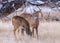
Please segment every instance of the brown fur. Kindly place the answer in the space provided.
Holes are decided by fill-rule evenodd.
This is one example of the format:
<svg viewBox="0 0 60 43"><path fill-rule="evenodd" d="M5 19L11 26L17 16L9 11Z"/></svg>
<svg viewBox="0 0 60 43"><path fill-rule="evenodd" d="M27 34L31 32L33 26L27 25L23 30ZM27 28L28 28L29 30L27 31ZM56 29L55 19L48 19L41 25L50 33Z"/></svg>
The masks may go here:
<svg viewBox="0 0 60 43"><path fill-rule="evenodd" d="M39 17L38 13L40 12L36 11L36 12L32 14L26 13L22 13L20 16L24 18L29 22L30 26L31 28L32 26L32 35L34 38L34 28L36 30L36 34L38 38L38 29L39 21Z"/></svg>
<svg viewBox="0 0 60 43"><path fill-rule="evenodd" d="M16 35L16 30L21 26L25 27L23 28L25 29L21 29L21 33L23 34L24 30L25 30L27 34L31 36L30 26L27 20L26 20L22 17L18 16L14 16L12 19L12 23L14 27L14 31L13 29L14 35Z"/></svg>

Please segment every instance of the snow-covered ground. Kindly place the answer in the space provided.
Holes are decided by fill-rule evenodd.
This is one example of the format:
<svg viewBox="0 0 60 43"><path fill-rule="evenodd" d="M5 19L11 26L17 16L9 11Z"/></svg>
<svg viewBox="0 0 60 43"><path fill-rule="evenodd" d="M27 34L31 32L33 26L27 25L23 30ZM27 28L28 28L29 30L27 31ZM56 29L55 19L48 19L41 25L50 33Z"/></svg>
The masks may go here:
<svg viewBox="0 0 60 43"><path fill-rule="evenodd" d="M20 43L60 43L60 22L41 22L43 23L40 22L38 30L39 36L38 40L37 38L33 38L25 35L26 36L21 36L23 35L19 36L20 39L18 41ZM11 23L12 22L6 23L4 23L0 22L0 43L17 43L17 41L16 42L12 29L13 31L13 27Z"/></svg>

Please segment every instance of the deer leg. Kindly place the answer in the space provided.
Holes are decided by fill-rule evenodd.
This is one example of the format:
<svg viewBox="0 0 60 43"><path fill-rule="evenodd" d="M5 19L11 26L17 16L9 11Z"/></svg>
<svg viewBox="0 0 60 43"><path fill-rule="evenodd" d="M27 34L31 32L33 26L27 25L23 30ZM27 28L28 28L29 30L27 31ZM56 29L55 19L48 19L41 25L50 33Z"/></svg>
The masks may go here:
<svg viewBox="0 0 60 43"><path fill-rule="evenodd" d="M24 28L21 29L21 34L24 35Z"/></svg>
<svg viewBox="0 0 60 43"><path fill-rule="evenodd" d="M34 38L34 28L32 28L32 35Z"/></svg>
<svg viewBox="0 0 60 43"><path fill-rule="evenodd" d="M14 36L16 31L17 30L15 26L13 32L14 32Z"/></svg>
<svg viewBox="0 0 60 43"><path fill-rule="evenodd" d="M17 40L16 33L17 28L18 27L14 26L14 30L13 30L15 38L15 39L17 42L18 43L18 38Z"/></svg>
<svg viewBox="0 0 60 43"><path fill-rule="evenodd" d="M38 39L38 28L36 26L36 33Z"/></svg>
<svg viewBox="0 0 60 43"><path fill-rule="evenodd" d="M20 30L18 28L18 34Z"/></svg>

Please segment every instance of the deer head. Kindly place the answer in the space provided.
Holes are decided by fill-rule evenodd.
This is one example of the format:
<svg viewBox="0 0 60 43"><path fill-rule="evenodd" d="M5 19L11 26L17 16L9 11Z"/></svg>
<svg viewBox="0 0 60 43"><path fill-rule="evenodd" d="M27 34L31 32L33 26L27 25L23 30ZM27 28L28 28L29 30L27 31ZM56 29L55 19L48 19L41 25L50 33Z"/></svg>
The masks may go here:
<svg viewBox="0 0 60 43"><path fill-rule="evenodd" d="M40 12L41 12L41 10L37 11L33 9L34 11L33 15L34 17L38 17Z"/></svg>

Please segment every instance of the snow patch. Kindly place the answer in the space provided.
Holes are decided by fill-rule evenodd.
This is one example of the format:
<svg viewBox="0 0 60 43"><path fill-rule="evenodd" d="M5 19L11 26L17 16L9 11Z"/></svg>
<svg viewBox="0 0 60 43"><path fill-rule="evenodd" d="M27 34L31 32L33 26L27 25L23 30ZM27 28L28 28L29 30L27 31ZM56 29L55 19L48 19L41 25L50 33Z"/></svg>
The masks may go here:
<svg viewBox="0 0 60 43"><path fill-rule="evenodd" d="M40 4L44 4L46 2L40 1L35 1Z"/></svg>
<svg viewBox="0 0 60 43"><path fill-rule="evenodd" d="M0 4L0 10L2 8L2 4Z"/></svg>
<svg viewBox="0 0 60 43"><path fill-rule="evenodd" d="M50 12L51 10L51 9L47 7L42 7L44 8L41 8L43 12Z"/></svg>

